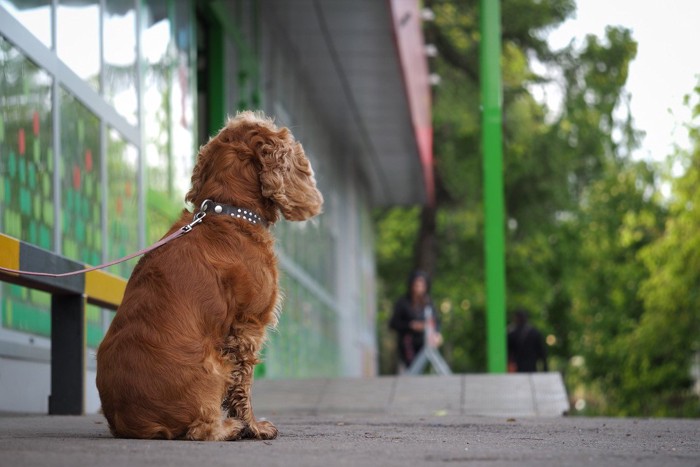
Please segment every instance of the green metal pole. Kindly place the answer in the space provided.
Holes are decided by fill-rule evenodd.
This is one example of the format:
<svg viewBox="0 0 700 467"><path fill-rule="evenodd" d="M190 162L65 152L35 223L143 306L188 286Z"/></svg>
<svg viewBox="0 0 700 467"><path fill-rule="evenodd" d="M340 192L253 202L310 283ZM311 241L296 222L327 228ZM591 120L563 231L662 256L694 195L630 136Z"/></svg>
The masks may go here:
<svg viewBox="0 0 700 467"><path fill-rule="evenodd" d="M500 0L480 0L480 70L482 113L482 136L483 154L485 230L487 357L488 369L490 373L502 373L506 371L506 330L505 307L506 300L505 275L504 204L502 148L502 93L500 59L501 55Z"/></svg>

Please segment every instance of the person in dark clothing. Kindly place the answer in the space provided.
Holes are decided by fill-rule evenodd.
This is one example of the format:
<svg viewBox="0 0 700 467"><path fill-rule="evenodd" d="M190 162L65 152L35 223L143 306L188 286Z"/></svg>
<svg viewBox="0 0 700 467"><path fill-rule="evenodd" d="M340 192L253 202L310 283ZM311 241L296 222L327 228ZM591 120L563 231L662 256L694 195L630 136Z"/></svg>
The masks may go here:
<svg viewBox="0 0 700 467"><path fill-rule="evenodd" d="M515 313L515 320L513 325L509 329L507 338L509 366L518 372L534 372L538 371L538 362L542 362L542 371L548 371L546 351L545 345L541 333L528 322L528 315L526 310L522 309L518 309Z"/></svg>
<svg viewBox="0 0 700 467"><path fill-rule="evenodd" d="M429 295L430 283L427 274L421 271L415 271L409 277L407 293L398 299L395 304L389 327L397 332L397 343L398 353L401 363L408 369L424 344L426 326L435 326L435 345L439 345L441 337L437 330L437 316L433 309L432 302ZM428 315L428 321L425 320Z"/></svg>

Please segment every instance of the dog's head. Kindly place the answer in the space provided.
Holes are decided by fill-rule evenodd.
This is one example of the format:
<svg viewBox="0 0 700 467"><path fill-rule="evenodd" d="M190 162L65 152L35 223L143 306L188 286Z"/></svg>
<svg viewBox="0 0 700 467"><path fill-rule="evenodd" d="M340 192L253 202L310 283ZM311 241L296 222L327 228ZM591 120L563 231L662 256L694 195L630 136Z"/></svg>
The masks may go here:
<svg viewBox="0 0 700 467"><path fill-rule="evenodd" d="M200 149L192 177L192 187L185 197L187 201L198 207L206 198L223 203L239 203L260 209L269 222L276 222L280 211L286 219L295 221L308 219L320 213L324 199L317 188L313 170L300 144L287 128L277 128L272 120L259 113L243 112L230 119L222 130Z"/></svg>

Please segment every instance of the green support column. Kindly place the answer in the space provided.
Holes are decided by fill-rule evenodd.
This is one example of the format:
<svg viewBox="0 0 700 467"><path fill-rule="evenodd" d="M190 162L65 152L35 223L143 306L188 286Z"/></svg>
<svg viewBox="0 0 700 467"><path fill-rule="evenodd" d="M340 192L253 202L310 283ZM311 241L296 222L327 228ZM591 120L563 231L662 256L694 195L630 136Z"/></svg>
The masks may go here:
<svg viewBox="0 0 700 467"><path fill-rule="evenodd" d="M504 211L502 144L502 93L500 59L501 55L500 0L480 0L480 71L482 112L482 140L484 183L486 287L487 360L489 373L505 373L507 364L505 307L506 303L505 266Z"/></svg>

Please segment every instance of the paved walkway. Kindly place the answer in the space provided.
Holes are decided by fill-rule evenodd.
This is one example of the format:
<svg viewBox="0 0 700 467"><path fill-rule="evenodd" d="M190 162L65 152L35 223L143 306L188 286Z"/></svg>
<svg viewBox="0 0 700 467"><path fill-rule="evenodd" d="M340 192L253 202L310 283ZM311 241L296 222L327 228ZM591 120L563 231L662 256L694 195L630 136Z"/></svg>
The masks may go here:
<svg viewBox="0 0 700 467"><path fill-rule="evenodd" d="M480 374L441 376L421 376L381 377L369 379L270 380L263 379L255 383L253 394L254 405L257 412L285 413L289 412L313 414L332 413L383 413L401 415L461 415L507 417L558 417L569 411L569 402L560 373L534 373L530 374L506 374L498 375Z"/></svg>
<svg viewBox="0 0 700 467"><path fill-rule="evenodd" d="M446 465L503 466L700 466L700 420L583 418L546 415L540 408L530 412L519 408L486 416L476 416L473 412L488 412L487 406L504 408L494 401L504 400L497 393L509 394L519 380L504 376L490 382L485 378L479 382L491 388L492 394L475 393L472 377L446 377L392 378L353 380L258 381L254 397L255 414L271 419L280 429L279 438L270 441L205 442L133 440L113 439L109 433L104 419L100 415L80 416L0 415L0 467L107 466L320 466L442 466ZM537 394L538 378L527 381L532 394Z"/></svg>

